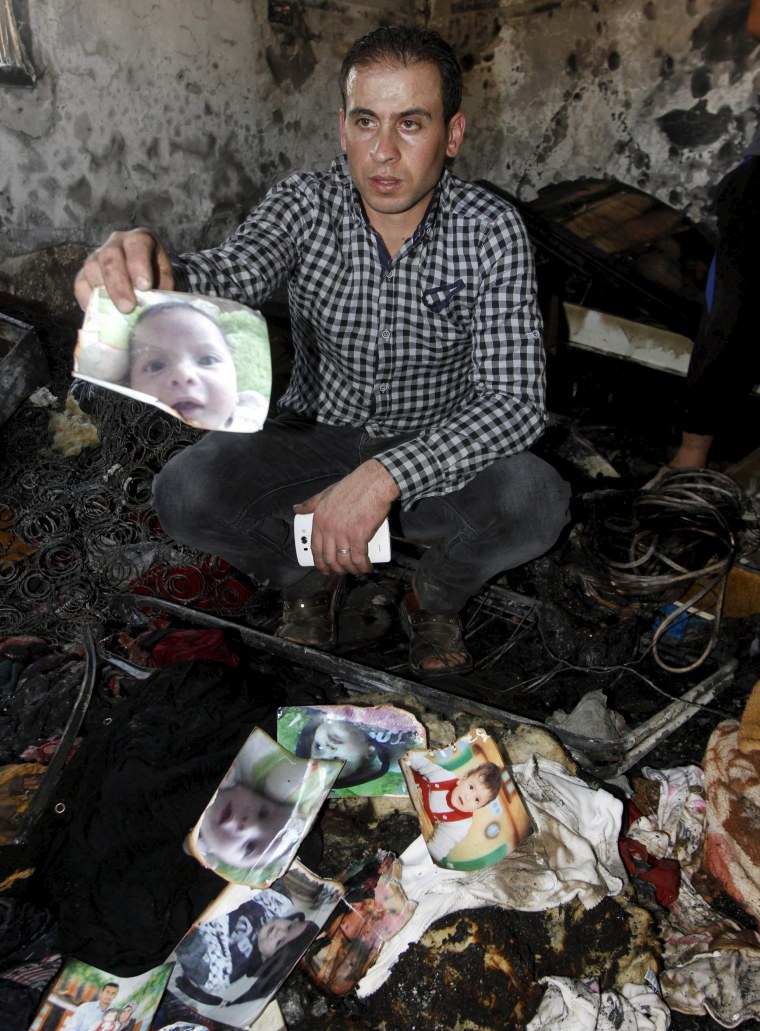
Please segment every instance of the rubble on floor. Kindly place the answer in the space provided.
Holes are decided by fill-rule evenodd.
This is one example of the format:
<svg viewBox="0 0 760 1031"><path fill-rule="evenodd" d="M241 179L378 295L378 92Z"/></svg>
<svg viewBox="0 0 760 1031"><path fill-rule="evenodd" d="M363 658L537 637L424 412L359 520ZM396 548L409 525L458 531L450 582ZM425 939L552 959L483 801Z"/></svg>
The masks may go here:
<svg viewBox="0 0 760 1031"><path fill-rule="evenodd" d="M397 704L427 727L430 744L446 744L475 726L485 726L507 753L530 805L532 786L549 770L556 785L579 783L615 813L614 834L591 846L591 828L577 822L574 834L603 866L599 891L546 889L547 907L492 905L500 888L481 872L457 889L465 908L431 895L396 963L370 974L358 993L329 1001L297 970L276 996L288 1028L451 1029L667 1026L653 994L658 978L676 1030L758 1024L757 913L752 881L754 840L748 832L741 854L708 864L703 861L703 823L723 857L720 832L736 815L729 800L709 796L711 783L727 791L731 780L712 764L715 727L739 723L760 669L760 617L754 604L753 527L746 525L743 604L724 610L717 641L697 667L677 675L651 661L658 603L610 596L604 570L580 561L588 537L578 531L550 556L512 574L475 599L465 615L477 666L472 674L427 685L411 676L395 608L416 557L399 542L393 566L355 582L346 602L336 655L320 655L273 639L274 597L220 563L175 545L164 536L149 505L151 476L175 450L195 439L195 432L131 403L78 387L75 400L100 432L100 442L67 457L50 450L49 409L25 405L6 425L0 516L0 663L3 713L0 759L5 767L29 766L6 780L6 844L0 848L0 1004L8 1031L24 1031L43 991L68 953L118 973L163 960L218 887L218 879L181 851L181 842L252 724L268 724L278 704ZM320 876L334 877L357 859L383 849L413 860L421 829L407 799L330 799L300 858ZM575 435L584 445L576 488L576 528L628 515L641 483L598 481L586 442L604 440L604 432L580 424ZM557 840L547 821L499 867L504 900L530 877L561 869L558 858L539 866ZM67 808L23 821L67 727L77 744L50 802ZM667 664L687 666L704 650L706 621L687 620L688 628L660 637ZM145 800L168 799L170 786L179 802L146 848L146 828L157 813ZM135 769L161 774L161 786L142 796L145 812L132 814ZM83 632L92 629L96 677L86 684ZM68 386L61 357L53 394L58 411L65 410ZM181 752L184 732L205 742L202 762L197 744ZM755 785L739 780L745 805L753 804ZM164 904L159 920L151 894L159 884ZM130 777L104 777L103 770L129 768ZM574 1006L585 1023L563 1023ZM625 840L626 870L615 850ZM723 877L734 862L743 876ZM698 781L707 750L704 791ZM621 465L608 447L605 462Z"/></svg>

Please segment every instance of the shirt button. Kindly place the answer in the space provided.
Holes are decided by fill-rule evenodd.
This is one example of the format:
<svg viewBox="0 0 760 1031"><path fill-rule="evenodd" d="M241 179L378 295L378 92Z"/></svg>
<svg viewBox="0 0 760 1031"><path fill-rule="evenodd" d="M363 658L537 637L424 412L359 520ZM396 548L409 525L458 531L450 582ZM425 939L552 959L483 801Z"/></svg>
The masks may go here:
<svg viewBox="0 0 760 1031"><path fill-rule="evenodd" d="M390 269L386 274L386 279L389 280L393 278L395 273L395 269Z"/></svg>
<svg viewBox="0 0 760 1031"><path fill-rule="evenodd" d="M383 383L381 384L380 384L378 388L380 392L384 393L386 392L388 388L387 384Z"/></svg>
<svg viewBox="0 0 760 1031"><path fill-rule="evenodd" d="M386 340L390 339L391 335L391 333L389 329L384 329L381 334L382 338Z"/></svg>

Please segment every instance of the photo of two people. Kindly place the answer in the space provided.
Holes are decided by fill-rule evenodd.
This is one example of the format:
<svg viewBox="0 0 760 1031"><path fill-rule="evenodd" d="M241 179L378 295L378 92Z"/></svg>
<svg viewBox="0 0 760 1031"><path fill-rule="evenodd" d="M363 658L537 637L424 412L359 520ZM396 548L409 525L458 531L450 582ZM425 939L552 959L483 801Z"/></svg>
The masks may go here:
<svg viewBox="0 0 760 1031"><path fill-rule="evenodd" d="M172 968L170 962L133 977L117 976L71 958L64 965L61 972L48 990L30 1027L30 1031L148 1031L167 984Z"/></svg>
<svg viewBox="0 0 760 1031"><path fill-rule="evenodd" d="M267 324L258 312L232 301L168 291L137 292L138 305L132 313L124 316L102 290L96 289L88 305L74 355L74 376L161 408L197 429L254 432L260 430L267 416L271 391L271 360Z"/></svg>

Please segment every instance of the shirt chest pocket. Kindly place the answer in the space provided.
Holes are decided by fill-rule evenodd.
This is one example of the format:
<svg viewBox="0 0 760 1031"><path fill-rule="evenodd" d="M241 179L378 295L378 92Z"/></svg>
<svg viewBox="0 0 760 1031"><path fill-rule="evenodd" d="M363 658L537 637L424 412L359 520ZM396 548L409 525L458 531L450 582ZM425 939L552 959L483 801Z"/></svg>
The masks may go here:
<svg viewBox="0 0 760 1031"><path fill-rule="evenodd" d="M458 280L436 287L425 289L422 294L423 302L430 312L436 314L441 314L449 307L452 301L464 288L466 283L461 279L456 279Z"/></svg>

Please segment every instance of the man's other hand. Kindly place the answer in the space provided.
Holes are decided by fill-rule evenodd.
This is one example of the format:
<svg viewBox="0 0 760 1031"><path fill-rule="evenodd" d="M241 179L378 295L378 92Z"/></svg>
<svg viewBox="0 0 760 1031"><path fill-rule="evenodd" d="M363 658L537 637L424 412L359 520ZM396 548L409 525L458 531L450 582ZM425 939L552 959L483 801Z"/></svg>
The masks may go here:
<svg viewBox="0 0 760 1031"><path fill-rule="evenodd" d="M134 291L154 289L172 290L174 282L169 256L161 241L147 228L138 228L133 230L112 233L103 245L89 256L75 278L74 286L75 296L80 306L84 311L95 287L103 286L120 311L127 313L134 309L136 302Z"/></svg>
<svg viewBox="0 0 760 1031"><path fill-rule="evenodd" d="M295 506L294 511L299 514L314 513L311 540L311 548L316 567L322 572L348 573L357 574L369 572L372 568L368 555L367 545L387 515L393 501L399 497L398 486L381 463L373 459L362 464L350 474L320 493Z"/></svg>

